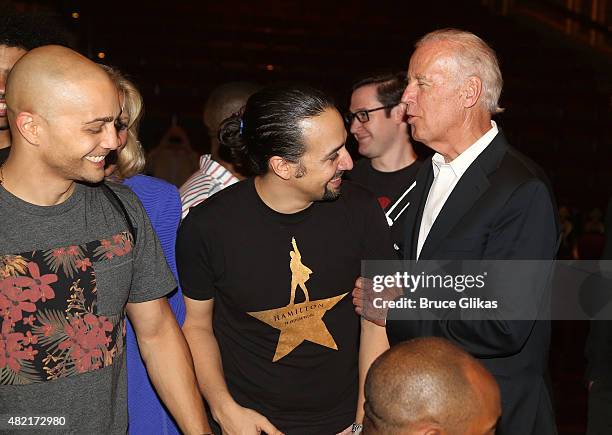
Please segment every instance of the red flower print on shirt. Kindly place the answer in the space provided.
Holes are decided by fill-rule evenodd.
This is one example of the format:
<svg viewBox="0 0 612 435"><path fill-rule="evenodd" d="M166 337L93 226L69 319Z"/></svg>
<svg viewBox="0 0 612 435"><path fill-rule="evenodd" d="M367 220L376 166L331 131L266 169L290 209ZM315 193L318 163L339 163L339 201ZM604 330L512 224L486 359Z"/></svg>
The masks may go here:
<svg viewBox="0 0 612 435"><path fill-rule="evenodd" d="M47 337L48 337L54 334L55 330L54 326L49 324L44 324L43 326L44 336Z"/></svg>
<svg viewBox="0 0 612 435"><path fill-rule="evenodd" d="M78 246L69 246L67 250L67 254L71 256L75 256L78 255L79 251L78 250Z"/></svg>
<svg viewBox="0 0 612 435"><path fill-rule="evenodd" d="M36 318L34 315L30 315L28 316L23 318L22 321L24 325L29 325L33 327L36 320Z"/></svg>
<svg viewBox="0 0 612 435"><path fill-rule="evenodd" d="M100 362L103 357L103 352L111 341L111 337L106 335L114 329L112 323L103 316L98 317L88 312L83 318L75 317L70 321L70 325L64 326L64 331L69 338L58 345L59 349L69 349L71 358L75 361L77 371L81 373L89 371L100 367Z"/></svg>
<svg viewBox="0 0 612 435"><path fill-rule="evenodd" d="M26 333L24 338L23 339L23 343L24 345L33 344L37 344L38 342L38 336L34 335L32 335L31 331L28 330Z"/></svg>
<svg viewBox="0 0 612 435"><path fill-rule="evenodd" d="M30 301L32 300L32 295L30 290L24 290L16 284L20 278L10 278L0 281L0 315L6 320L3 323L3 331L7 325L13 326L18 321L22 320L23 316L22 311L31 313L37 310L36 305Z"/></svg>
<svg viewBox="0 0 612 435"><path fill-rule="evenodd" d="M0 369L1 369L7 366L12 370L17 373L21 370L21 360L33 360L34 356L37 351L32 351L31 346L28 350L24 350L22 344L20 343L24 338L23 333L2 333L0 336Z"/></svg>
<svg viewBox="0 0 612 435"><path fill-rule="evenodd" d="M87 268L92 266L92 264L89 258L86 258L82 260L76 260L75 264L77 268L84 272Z"/></svg>
<svg viewBox="0 0 612 435"><path fill-rule="evenodd" d="M40 299L44 302L55 297L55 293L52 288L48 285L57 281L58 279L57 274L46 274L42 276L40 274L40 270L37 264L33 262L29 262L28 267L31 277L32 278L24 276L15 278L15 283L24 288L29 287L31 293L29 293L32 302L36 302Z"/></svg>

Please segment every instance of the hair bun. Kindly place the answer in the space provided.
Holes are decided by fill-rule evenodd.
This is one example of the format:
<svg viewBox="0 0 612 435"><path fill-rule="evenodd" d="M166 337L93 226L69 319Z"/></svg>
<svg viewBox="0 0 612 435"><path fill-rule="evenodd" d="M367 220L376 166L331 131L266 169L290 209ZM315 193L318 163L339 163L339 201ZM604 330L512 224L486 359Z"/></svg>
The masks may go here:
<svg viewBox="0 0 612 435"><path fill-rule="evenodd" d="M236 113L221 122L218 133L218 138L220 145L224 146L236 153L245 154L247 146L243 136L244 130L244 123L239 113Z"/></svg>

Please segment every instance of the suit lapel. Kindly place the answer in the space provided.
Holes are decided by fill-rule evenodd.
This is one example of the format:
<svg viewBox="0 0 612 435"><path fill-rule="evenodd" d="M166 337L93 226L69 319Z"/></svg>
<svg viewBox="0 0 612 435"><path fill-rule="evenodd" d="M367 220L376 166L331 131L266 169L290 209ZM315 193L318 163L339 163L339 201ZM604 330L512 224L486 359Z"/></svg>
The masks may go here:
<svg viewBox="0 0 612 435"><path fill-rule="evenodd" d="M436 219L422 248L420 258L425 259L430 258L440 244L457 224L474 205L481 196L490 186L489 175L497 169L507 149L507 143L500 129L500 131L489 146L480 154L463 175L453 190ZM427 193L424 199L426 202ZM418 238L418 231L416 237Z"/></svg>

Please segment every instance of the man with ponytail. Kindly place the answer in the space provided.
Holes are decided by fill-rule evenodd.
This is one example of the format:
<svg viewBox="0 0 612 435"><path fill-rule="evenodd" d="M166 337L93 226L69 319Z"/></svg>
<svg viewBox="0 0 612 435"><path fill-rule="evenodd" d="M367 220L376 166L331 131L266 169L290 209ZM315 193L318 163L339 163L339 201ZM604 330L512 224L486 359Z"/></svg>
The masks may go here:
<svg viewBox="0 0 612 435"><path fill-rule="evenodd" d="M341 116L329 98L320 91L301 85L264 88L250 97L243 111L225 120L219 130L220 143L248 163L255 176L232 185L191 209L180 229L177 244L177 265L186 303L186 318L183 329L193 355L200 389L210 405L216 433L256 433L301 435L334 434L346 430L354 420L358 386L358 354L360 319L353 313L350 294L364 259L392 259L394 253L384 215L374 196L361 187L342 180L342 174L354 166L345 146L347 135Z"/></svg>

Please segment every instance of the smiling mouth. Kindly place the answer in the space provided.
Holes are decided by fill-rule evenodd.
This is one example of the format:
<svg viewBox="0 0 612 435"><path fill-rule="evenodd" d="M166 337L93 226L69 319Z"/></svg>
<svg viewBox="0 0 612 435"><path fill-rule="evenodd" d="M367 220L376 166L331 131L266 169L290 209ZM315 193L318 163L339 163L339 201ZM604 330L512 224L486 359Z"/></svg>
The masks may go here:
<svg viewBox="0 0 612 435"><path fill-rule="evenodd" d="M102 155L100 156L86 156L85 158L89 161L93 163L99 163L105 160L106 155Z"/></svg>
<svg viewBox="0 0 612 435"><path fill-rule="evenodd" d="M339 181L341 181L344 171L340 171L335 174L335 176L330 181L330 183L336 183Z"/></svg>

